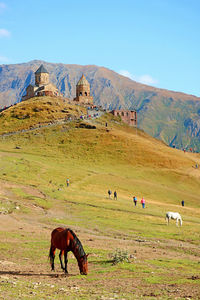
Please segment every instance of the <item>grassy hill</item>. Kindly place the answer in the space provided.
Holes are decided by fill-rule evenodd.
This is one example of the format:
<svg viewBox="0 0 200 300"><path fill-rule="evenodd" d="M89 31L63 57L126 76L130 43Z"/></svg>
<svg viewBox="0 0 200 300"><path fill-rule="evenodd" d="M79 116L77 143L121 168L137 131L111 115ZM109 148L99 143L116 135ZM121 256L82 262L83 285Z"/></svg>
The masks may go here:
<svg viewBox="0 0 200 300"><path fill-rule="evenodd" d="M200 124L199 120L200 108L200 98L182 93L157 88L141 84L119 74L106 68L92 65L83 66L79 65L71 65L50 63L36 60L26 63L0 66L0 107L8 106L20 100L25 92L26 88L29 84L34 84L34 73L43 62L50 75L50 81L57 86L60 92L70 99L75 98L76 89L76 85L82 74L85 74L91 86L91 94L93 95L95 104L100 105L107 109L123 108L130 109L136 109L138 112L138 127L152 136L158 138L171 146L174 145L180 149L193 147L194 151L200 152Z"/></svg>
<svg viewBox="0 0 200 300"><path fill-rule="evenodd" d="M80 121L77 117L84 113L84 108L62 103L57 99L44 97L21 103L0 114L0 188L1 262L1 293L5 299L32 297L35 299L71 297L71 299L108 299L113 297L117 299L131 299L139 297L146 299L172 299L176 290L176 297L182 298L198 299L199 283L199 257L198 253L200 221L200 169L195 168L196 163L200 163L200 154L187 153L170 147L135 128L131 128L110 114L106 113L99 119ZM47 258L49 247L51 229L61 225L71 227L78 235L86 251L91 253L89 257L89 275L83 278L78 275L77 263L71 254L69 261L69 271L73 276L65 277L61 272L57 257L55 274L51 274ZM183 216L183 227L178 229L172 221L167 227L164 219L166 211L177 211ZM117 248L127 251L129 255L129 262L112 265L111 256ZM118 194L118 200L108 199L107 189L116 190ZM73 121L57 122L65 116L68 110ZM142 209L139 201L143 195L146 200L146 208ZM135 194L138 198L138 207L133 207L132 198ZM70 186L66 188L66 178L70 178ZM185 200L185 207L180 206L181 200ZM92 125L90 129L80 125ZM36 126L47 124L46 128ZM108 129L104 126L108 122Z"/></svg>

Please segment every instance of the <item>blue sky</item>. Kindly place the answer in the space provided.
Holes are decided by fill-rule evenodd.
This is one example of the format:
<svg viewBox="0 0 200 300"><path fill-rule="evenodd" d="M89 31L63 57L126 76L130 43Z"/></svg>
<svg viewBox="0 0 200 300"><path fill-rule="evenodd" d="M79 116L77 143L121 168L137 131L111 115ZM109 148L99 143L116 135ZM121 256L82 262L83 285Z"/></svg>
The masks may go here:
<svg viewBox="0 0 200 300"><path fill-rule="evenodd" d="M200 0L70 0L0 0L0 64L10 64L27 62L34 59L39 59L51 62L70 64L93 65L104 66L140 82L158 87L193 94L200 97Z"/></svg>

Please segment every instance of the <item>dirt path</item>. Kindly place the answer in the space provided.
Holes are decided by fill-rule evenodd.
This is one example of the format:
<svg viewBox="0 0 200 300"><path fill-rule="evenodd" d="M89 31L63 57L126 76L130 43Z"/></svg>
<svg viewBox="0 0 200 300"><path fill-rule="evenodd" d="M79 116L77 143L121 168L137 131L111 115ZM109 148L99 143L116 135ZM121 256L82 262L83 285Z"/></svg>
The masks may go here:
<svg viewBox="0 0 200 300"><path fill-rule="evenodd" d="M63 119L59 119L51 122L50 123L38 124L35 126L28 129L18 130L20 131L15 131L7 133L0 134L0 137L10 136L33 131L38 130L45 128L49 128L52 127L69 123L75 120L73 119L69 120ZM97 118L101 117L104 113L105 112L99 111L91 111L91 117L88 117L83 120L83 121L85 120L88 122L94 123ZM94 114L95 112L95 116L94 118ZM76 120L78 120L77 118Z"/></svg>

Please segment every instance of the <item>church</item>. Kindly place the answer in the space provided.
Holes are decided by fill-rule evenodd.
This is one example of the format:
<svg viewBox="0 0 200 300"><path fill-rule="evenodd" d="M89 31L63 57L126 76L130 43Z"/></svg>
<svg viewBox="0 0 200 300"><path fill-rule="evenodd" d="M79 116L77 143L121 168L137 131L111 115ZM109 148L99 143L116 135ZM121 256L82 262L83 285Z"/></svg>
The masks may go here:
<svg viewBox="0 0 200 300"><path fill-rule="evenodd" d="M83 74L82 76L78 82L76 86L76 97L72 100L75 101L77 103L91 105L93 105L93 98L90 94L90 85L88 81L87 80Z"/></svg>
<svg viewBox="0 0 200 300"><path fill-rule="evenodd" d="M31 85L31 83L26 89L26 95L22 97L22 101L24 101L30 98L40 96L60 96L58 89L53 84L49 82L49 74L45 67L44 68L43 63L37 70L35 73L35 85Z"/></svg>

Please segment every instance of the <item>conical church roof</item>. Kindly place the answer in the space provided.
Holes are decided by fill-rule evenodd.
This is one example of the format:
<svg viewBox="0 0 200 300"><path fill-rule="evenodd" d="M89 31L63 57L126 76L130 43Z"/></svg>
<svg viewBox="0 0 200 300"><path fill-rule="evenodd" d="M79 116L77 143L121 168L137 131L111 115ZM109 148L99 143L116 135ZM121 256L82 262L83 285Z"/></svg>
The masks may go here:
<svg viewBox="0 0 200 300"><path fill-rule="evenodd" d="M83 86L88 85L89 85L89 83L83 74L82 76L78 82L77 85L85 85Z"/></svg>
<svg viewBox="0 0 200 300"><path fill-rule="evenodd" d="M48 73L49 74L47 70L45 68L43 64L42 64L35 73L36 74L44 73Z"/></svg>

